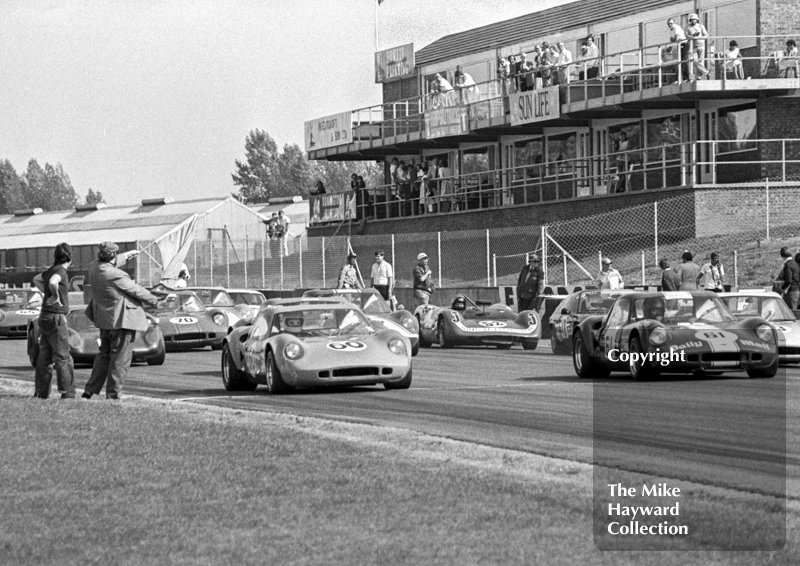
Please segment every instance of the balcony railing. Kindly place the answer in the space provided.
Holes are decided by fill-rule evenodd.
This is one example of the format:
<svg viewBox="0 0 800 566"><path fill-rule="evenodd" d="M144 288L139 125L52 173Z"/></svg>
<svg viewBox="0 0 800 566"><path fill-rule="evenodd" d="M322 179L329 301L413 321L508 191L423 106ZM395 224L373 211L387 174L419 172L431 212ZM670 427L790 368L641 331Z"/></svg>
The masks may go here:
<svg viewBox="0 0 800 566"><path fill-rule="evenodd" d="M660 44L603 56L593 61L576 61L568 65L550 67L551 78L558 78L561 103L569 106L633 92L642 93L650 89L659 89L695 78L694 40L689 40L684 51L690 58L680 60L681 46L676 44ZM470 121L482 116L505 117L509 112L507 96L517 90L515 81L499 78L467 87L455 87L452 91L427 93L416 97L352 111L352 140L375 147L425 138L425 113L442 108L462 106L468 107ZM713 84L722 90L749 88L746 80L773 79L790 79L792 88L797 88L800 75L800 56L780 54L789 35L762 35L764 36L710 37L705 40L706 54L703 62L709 71L708 77L718 82ZM739 59L727 59L724 52L732 38L742 45ZM598 76L588 79L590 68L598 67ZM736 69L741 63L742 79L738 79ZM542 79L535 81L533 89L543 86Z"/></svg>
<svg viewBox="0 0 800 566"><path fill-rule="evenodd" d="M800 182L800 139L748 140L703 141L632 149L583 158L529 164L507 169L464 173L455 176L413 181L408 183L377 186L356 192L350 191L311 197L311 225L368 218L387 219L475 210L568 200L591 196L700 185L733 185L763 183L765 178L777 183Z"/></svg>

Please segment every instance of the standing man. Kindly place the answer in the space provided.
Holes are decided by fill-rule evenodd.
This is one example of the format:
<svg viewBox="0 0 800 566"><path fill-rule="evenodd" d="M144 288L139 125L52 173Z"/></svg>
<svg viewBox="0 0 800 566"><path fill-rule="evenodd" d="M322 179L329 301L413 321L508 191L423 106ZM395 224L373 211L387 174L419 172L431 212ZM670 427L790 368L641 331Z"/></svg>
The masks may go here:
<svg viewBox="0 0 800 566"><path fill-rule="evenodd" d="M624 288L624 281L619 271L611 267L612 260L610 258L604 257L601 261L602 266L599 274L595 281L596 281L601 289L617 289Z"/></svg>
<svg viewBox="0 0 800 566"><path fill-rule="evenodd" d="M680 55L680 60L681 78L678 80L686 81L690 80L690 47L685 33L682 27L675 23L674 18L669 18L667 22L668 27L671 33L670 37L670 41L675 44Z"/></svg>
<svg viewBox="0 0 800 566"><path fill-rule="evenodd" d="M359 275L356 266L356 260L357 256L353 251L347 255L347 262L343 267L339 276L337 288L340 289L361 289L363 288L359 279Z"/></svg>
<svg viewBox="0 0 800 566"><path fill-rule="evenodd" d="M413 283L415 303L415 307L429 304L430 297L433 292L432 273L428 265L428 256L424 252L417 255L418 264L413 269Z"/></svg>
<svg viewBox="0 0 800 566"><path fill-rule="evenodd" d="M683 263L677 272L680 283L680 291L689 291L698 290L698 285L703 276L700 268L697 264L693 262L693 256L688 250L682 254Z"/></svg>
<svg viewBox="0 0 800 566"><path fill-rule="evenodd" d="M701 272L704 277L704 290L718 292L724 292L724 269L720 261L718 252L712 252L710 258L710 262L704 264L701 269Z"/></svg>
<svg viewBox="0 0 800 566"><path fill-rule="evenodd" d="M290 221L289 217L285 215L283 210L279 210L278 213L277 225L278 229L278 237L282 239L283 252L284 256L288 255L288 245L289 227Z"/></svg>
<svg viewBox="0 0 800 566"><path fill-rule="evenodd" d="M784 258L784 266L782 272L782 279L783 281L781 289L785 301L788 307L793 310L797 310L800 299L800 266L792 257L787 247L782 247L780 251L781 258Z"/></svg>
<svg viewBox="0 0 800 566"><path fill-rule="evenodd" d="M600 54L598 46L595 44L593 35L589 35L586 40L587 50L587 79L598 78L600 71Z"/></svg>
<svg viewBox="0 0 800 566"><path fill-rule="evenodd" d="M559 84L563 85L568 83L571 71L571 65L573 58L571 51L566 48L563 41L559 41L557 45L558 51L557 65L558 63L557 82L553 84Z"/></svg>
<svg viewBox="0 0 800 566"><path fill-rule="evenodd" d="M520 312L534 308L537 299L543 288L544 282L544 273L540 265L540 260L538 255L533 253L527 253L527 262L520 272L517 285L518 312Z"/></svg>
<svg viewBox="0 0 800 566"><path fill-rule="evenodd" d="M178 278L175 283L174 288L187 288L187 283L190 278L188 267L185 263L182 263L179 271Z"/></svg>
<svg viewBox="0 0 800 566"><path fill-rule="evenodd" d="M693 45L690 48L690 56L693 62L693 72L695 80L708 76L709 72L705 65L705 59L706 39L710 36L704 25L700 23L698 14L690 14L688 20L690 25L686 30L687 40L690 36Z"/></svg>
<svg viewBox="0 0 800 566"><path fill-rule="evenodd" d="M157 301L156 297L139 285L132 281L129 275L116 266L139 254L137 250L117 255L119 248L113 241L100 244L97 256L98 260L91 264L88 277L93 294L91 305L87 309L86 315L100 330L100 351L94 362L91 376L84 389L83 397L89 399L106 385L106 398L118 400L132 360L133 346L136 331L146 331L149 326L141 303L155 305Z"/></svg>
<svg viewBox="0 0 800 566"><path fill-rule="evenodd" d="M678 291L680 288L680 279L674 270L670 267L670 263L665 259L660 259L659 265L662 270L662 284L661 282L662 291Z"/></svg>
<svg viewBox="0 0 800 566"><path fill-rule="evenodd" d="M69 336L67 324L67 315L69 311L68 277L67 270L71 264L71 247L64 242L55 247L53 265L43 273L35 277L33 283L45 294L37 323L40 330L39 354L36 363L34 397L45 399L49 397L52 379L51 363L55 367L58 387L62 399L74 399L76 395L74 384L74 365L69 348Z"/></svg>
<svg viewBox="0 0 800 566"><path fill-rule="evenodd" d="M393 294L394 284L393 268L388 262L384 261L384 253L382 249L375 252L375 262L372 266L371 275L371 283L372 287L379 291L384 300L389 301Z"/></svg>

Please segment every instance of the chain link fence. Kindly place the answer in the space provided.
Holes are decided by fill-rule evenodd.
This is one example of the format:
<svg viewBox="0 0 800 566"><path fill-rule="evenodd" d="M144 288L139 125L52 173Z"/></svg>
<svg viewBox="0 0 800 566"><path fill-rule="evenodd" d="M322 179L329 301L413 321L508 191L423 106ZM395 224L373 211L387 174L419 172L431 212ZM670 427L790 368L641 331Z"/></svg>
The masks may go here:
<svg viewBox="0 0 800 566"><path fill-rule="evenodd" d="M628 285L660 285L661 273L657 262L663 257L677 267L684 251L692 251L698 264L708 261L711 251L718 251L727 273L726 283L743 287L770 286L781 265L779 249L787 245L794 254L800 249L800 229L795 206L800 190L796 185L709 189L593 216L541 225L444 232L384 234L285 239L235 240L230 239L194 241L185 260L192 277L190 284L284 290L336 286L350 246L358 255L363 278L368 280L375 251L382 250L394 269L398 287L412 286L412 270L421 251L429 256L435 284L440 288L515 285L527 252L537 252L543 257L548 285L589 285L600 269L601 257L610 257ZM152 285L158 283L162 268L158 246L140 242L143 253L137 258L138 281Z"/></svg>

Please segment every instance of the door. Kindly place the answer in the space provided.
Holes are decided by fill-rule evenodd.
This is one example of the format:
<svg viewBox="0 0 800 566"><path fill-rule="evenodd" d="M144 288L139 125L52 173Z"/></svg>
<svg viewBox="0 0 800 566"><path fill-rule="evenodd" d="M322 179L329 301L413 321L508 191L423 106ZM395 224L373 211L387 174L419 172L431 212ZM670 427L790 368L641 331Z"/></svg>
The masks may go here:
<svg viewBox="0 0 800 566"><path fill-rule="evenodd" d="M718 109L711 109L709 110L701 110L700 117L699 139L697 143L693 144L696 148L693 156L696 160L696 166L693 168L685 168L690 175L693 170L698 177L685 179L684 185L696 182L698 179L700 183L716 183L716 170L715 163L716 145L715 145L718 114Z"/></svg>
<svg viewBox="0 0 800 566"><path fill-rule="evenodd" d="M609 130L608 126L603 126L593 129L591 169L591 180L592 194L605 194L609 193L609 183L611 183L608 167L608 142Z"/></svg>
<svg viewBox="0 0 800 566"><path fill-rule="evenodd" d="M588 158L590 154L590 136L588 131L580 131L576 133L576 155L575 170L577 189L577 196L591 196L590 171L589 162Z"/></svg>

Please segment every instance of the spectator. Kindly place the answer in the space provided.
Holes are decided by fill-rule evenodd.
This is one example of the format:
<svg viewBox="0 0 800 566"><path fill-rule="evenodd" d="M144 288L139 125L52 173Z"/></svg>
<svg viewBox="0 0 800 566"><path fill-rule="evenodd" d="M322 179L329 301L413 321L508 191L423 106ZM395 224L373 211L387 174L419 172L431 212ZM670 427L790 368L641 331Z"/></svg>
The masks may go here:
<svg viewBox="0 0 800 566"><path fill-rule="evenodd" d="M439 73L437 73L434 82L433 90L435 94L434 104L438 106L447 106L452 105L452 93L454 90L453 86Z"/></svg>
<svg viewBox="0 0 800 566"><path fill-rule="evenodd" d="M687 251L682 254L682 263L677 272L678 277L680 281L680 291L687 291L698 290L698 284L703 275L699 266L693 262L693 255Z"/></svg>
<svg viewBox="0 0 800 566"><path fill-rule="evenodd" d="M368 191L362 175L358 175L355 182L356 188L356 215L358 220L363 220L369 217L373 216L372 211L373 199Z"/></svg>
<svg viewBox="0 0 800 566"><path fill-rule="evenodd" d="M688 18L690 24L686 31L686 36L692 38L691 57L693 61L693 75L696 80L708 76L709 72L705 65L705 61L706 39L710 36L704 25L700 23L698 14L690 14Z"/></svg>
<svg viewBox="0 0 800 566"><path fill-rule="evenodd" d="M157 299L150 292L132 281L129 275L117 267L139 253L135 251L117 255L119 248L114 242L105 242L99 246L97 261L90 266L89 277L93 297L86 311L86 315L100 331L100 351L95 359L90 379L86 384L83 397L89 400L94 394L99 394L105 383L106 397L110 399L119 399L132 359L134 338L137 331L145 332L149 326L141 303L156 305Z"/></svg>
<svg viewBox="0 0 800 566"><path fill-rule="evenodd" d="M581 43L581 50L579 54L577 59L579 71L578 72L578 79L581 81L586 80L588 74L589 62L589 49L588 45L586 41Z"/></svg>
<svg viewBox="0 0 800 566"><path fill-rule="evenodd" d="M786 49L775 53L776 64L778 69L778 76L780 77L782 72L785 78L789 78L789 71L797 79L798 48L794 39L789 39L786 43Z"/></svg>
<svg viewBox="0 0 800 566"><path fill-rule="evenodd" d="M508 60L509 62L509 94L519 92L519 74L520 64L514 55L510 55Z"/></svg>
<svg viewBox="0 0 800 566"><path fill-rule="evenodd" d="M518 309L518 313L535 308L535 303L543 288L544 282L544 274L539 262L540 262L539 256L534 253L527 253L526 258L527 262L520 272L516 289L517 293Z"/></svg>
<svg viewBox="0 0 800 566"><path fill-rule="evenodd" d="M400 208L400 216L408 216L410 213L411 185L411 179L408 165L403 161L401 161L398 171L398 195L401 201Z"/></svg>
<svg viewBox="0 0 800 566"><path fill-rule="evenodd" d="M600 55L598 47L595 43L593 35L589 35L586 40L587 50L587 79L592 79L598 77L600 72Z"/></svg>
<svg viewBox="0 0 800 566"><path fill-rule="evenodd" d="M533 72L526 77L527 79L528 90L534 90L541 87L542 80L541 67L543 64L542 58L543 54L541 45L537 44L534 48L534 52L532 64L533 64Z"/></svg>
<svg viewBox="0 0 800 566"><path fill-rule="evenodd" d="M554 84L567 84L569 83L572 70L572 66L571 64L573 60L572 52L566 48L563 41L558 41L557 48L558 52L557 57L558 72L557 73Z"/></svg>
<svg viewBox="0 0 800 566"><path fill-rule="evenodd" d="M615 289L624 288L624 282L620 273L615 269L611 267L612 260L605 256L601 261L602 266L599 274L595 281L596 281L601 289Z"/></svg>
<svg viewBox="0 0 800 566"><path fill-rule="evenodd" d="M670 266L670 262L665 259L660 259L659 265L662 270L662 274L661 291L678 291L680 288L680 280L678 276Z"/></svg>
<svg viewBox="0 0 800 566"><path fill-rule="evenodd" d="M557 61L557 54L556 56L547 41L541 44L541 51L539 55L539 59L537 71L539 76L541 79L541 87L549 87L552 83L553 67Z"/></svg>
<svg viewBox="0 0 800 566"><path fill-rule="evenodd" d="M384 253L382 249L375 252L375 262L372 266L371 275L371 286L377 290L385 300L389 301L393 294L394 286L394 279L392 266L388 262L384 261Z"/></svg>
<svg viewBox="0 0 800 566"><path fill-rule="evenodd" d="M678 46L669 45L661 48L660 53L662 69L662 84L672 84L677 82L677 78L679 50Z"/></svg>
<svg viewBox="0 0 800 566"><path fill-rule="evenodd" d="M276 232L277 232L278 218L277 212L273 212L270 219L267 224L267 228L268 236L271 239L277 237Z"/></svg>
<svg viewBox="0 0 800 566"><path fill-rule="evenodd" d="M356 262L357 256L354 252L350 252L347 257L347 262L343 267L340 273L337 286L338 289L362 289L363 287L360 281L360 277L357 268Z"/></svg>
<svg viewBox="0 0 800 566"><path fill-rule="evenodd" d="M524 92L532 90L535 84L535 66L533 62L529 61L526 53L522 53L517 73L518 77L519 91Z"/></svg>
<svg viewBox="0 0 800 566"><path fill-rule="evenodd" d="M438 211L439 207L437 199L438 195L438 173L437 160L433 160L429 162L427 172L427 184L426 201L428 204L428 212L434 213Z"/></svg>
<svg viewBox="0 0 800 566"><path fill-rule="evenodd" d="M704 264L701 269L701 272L704 278L704 289L708 291L720 292L724 292L724 280L725 274L723 266L720 261L718 252L712 252L710 258L710 262Z"/></svg>
<svg viewBox="0 0 800 566"><path fill-rule="evenodd" d="M188 267L185 263L182 263L179 271L178 278L173 286L176 288L186 288L190 275Z"/></svg>
<svg viewBox="0 0 800 566"><path fill-rule="evenodd" d="M780 290L787 305L790 309L795 310L798 308L798 303L800 300L800 266L795 259L793 259L787 247L782 247L780 251L781 257L785 259L781 278L783 282Z"/></svg>
<svg viewBox="0 0 800 566"><path fill-rule="evenodd" d="M505 58L501 58L499 59L497 75L501 85L501 91L503 96L506 96L511 93L510 83L511 71L509 60Z"/></svg>
<svg viewBox="0 0 800 566"><path fill-rule="evenodd" d="M626 191L628 178L628 171L632 166L628 153L629 147L629 140L626 130L620 130L615 139L616 165L618 180L615 192L620 193Z"/></svg>
<svg viewBox="0 0 800 566"><path fill-rule="evenodd" d="M674 18L669 18L667 24L671 33L670 42L675 44L679 54L680 66L680 72L676 82L690 80L689 66L690 54L690 47L685 33L682 27L676 24Z"/></svg>
<svg viewBox="0 0 800 566"><path fill-rule="evenodd" d="M437 167L438 175L440 180L439 184L440 212L450 212L452 204L453 192L452 172L444 160L437 160Z"/></svg>
<svg viewBox="0 0 800 566"><path fill-rule="evenodd" d="M739 49L738 44L734 39L729 44L729 49L722 54L724 58L725 72L732 72L735 79L744 79L742 56Z"/></svg>
<svg viewBox="0 0 800 566"><path fill-rule="evenodd" d="M413 278L413 284L415 303L415 307L429 304L430 297L433 292L432 273L428 265L428 256L424 252L417 255L418 264L414 267L412 272Z"/></svg>
<svg viewBox="0 0 800 566"><path fill-rule="evenodd" d="M461 96L461 101L466 104L470 104L477 99L478 92L478 87L472 76L468 73L463 72L460 66L456 69L455 78L455 87L460 90Z"/></svg>
<svg viewBox="0 0 800 566"><path fill-rule="evenodd" d="M74 364L70 352L67 318L69 311L69 296L67 271L71 264L71 247L66 242L55 246L53 266L35 277L33 283L44 295L40 312L37 322L39 329L39 351L36 363L34 387L34 397L46 399L50 396L53 365L56 372L58 389L62 399L72 399L76 398L74 382Z"/></svg>
<svg viewBox="0 0 800 566"><path fill-rule="evenodd" d="M326 190L324 185L322 181L321 180L317 180L315 190L310 192L310 195L321 195L326 194Z"/></svg>
<svg viewBox="0 0 800 566"><path fill-rule="evenodd" d="M289 227L290 221L289 217L285 215L283 210L278 210L278 217L276 227L276 237L282 240L283 244L283 251L284 255L288 255L288 245Z"/></svg>
<svg viewBox="0 0 800 566"><path fill-rule="evenodd" d="M427 171L424 165L421 163L416 165L415 179L412 188L412 207L415 215L417 215L425 212L426 195Z"/></svg>

